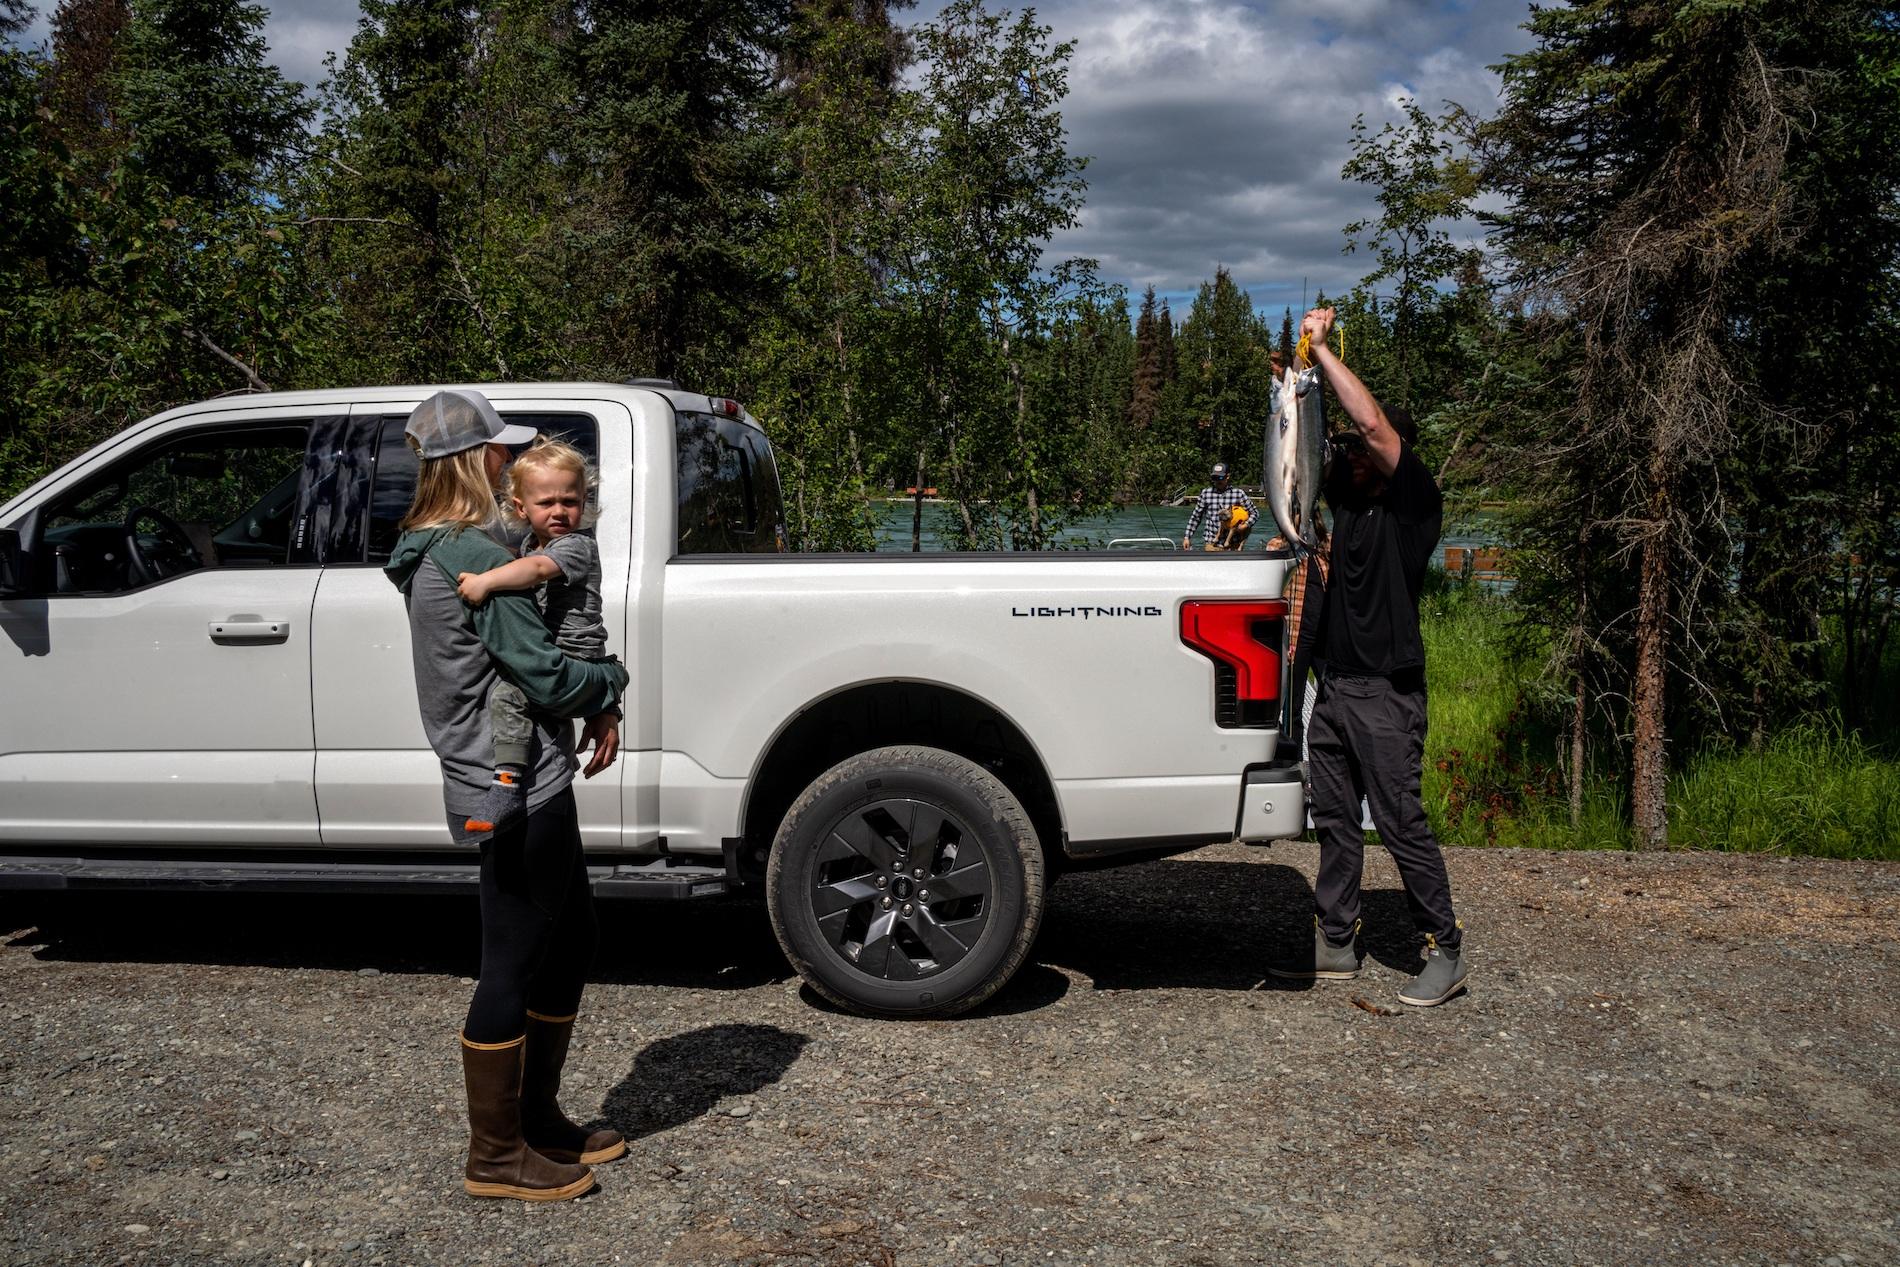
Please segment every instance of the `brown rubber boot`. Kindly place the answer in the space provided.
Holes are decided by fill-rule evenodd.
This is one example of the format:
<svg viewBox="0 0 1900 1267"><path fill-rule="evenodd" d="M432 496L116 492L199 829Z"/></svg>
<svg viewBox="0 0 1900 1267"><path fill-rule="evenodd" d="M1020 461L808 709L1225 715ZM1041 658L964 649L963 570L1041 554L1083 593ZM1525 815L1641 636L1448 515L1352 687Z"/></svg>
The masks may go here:
<svg viewBox="0 0 1900 1267"><path fill-rule="evenodd" d="M553 1161L531 1148L522 1136L520 1091L524 1038L498 1044L476 1044L463 1037L461 1043L471 1131L469 1156L465 1172L465 1191L474 1196L514 1198L531 1201L559 1201L579 1196L594 1187L593 1172L583 1166Z"/></svg>
<svg viewBox="0 0 1900 1267"><path fill-rule="evenodd" d="M607 1127L590 1132L569 1120L557 1105L558 1091L576 1017L552 1018L530 1010L528 1014L521 1098L523 1136L536 1151L553 1160L588 1165L614 1160L627 1154L627 1143L619 1133Z"/></svg>

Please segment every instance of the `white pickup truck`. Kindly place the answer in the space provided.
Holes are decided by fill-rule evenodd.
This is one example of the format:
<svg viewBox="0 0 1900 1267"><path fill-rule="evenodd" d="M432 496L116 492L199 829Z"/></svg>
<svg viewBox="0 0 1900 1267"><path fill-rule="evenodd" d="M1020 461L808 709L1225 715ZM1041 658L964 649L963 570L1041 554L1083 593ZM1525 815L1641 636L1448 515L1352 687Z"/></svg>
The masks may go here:
<svg viewBox="0 0 1900 1267"><path fill-rule="evenodd" d="M774 926L793 966L825 997L861 1011L890 1016L951 1014L987 998L1021 965L1040 921L1047 884L1069 864L1146 857L1225 839L1264 841L1298 834L1305 816L1297 762L1278 757L1285 558L1265 552L825 555L786 553L777 469L765 434L736 402L639 383L482 385L503 416L576 443L601 469L598 536L609 647L631 671L619 764L575 788L597 895L695 897L763 883ZM404 416L435 387L393 387L224 398L174 410L127 429L0 507L0 888L469 889L475 869L446 833L437 765L418 719L403 599L381 570L411 495L416 466L403 438Z"/></svg>

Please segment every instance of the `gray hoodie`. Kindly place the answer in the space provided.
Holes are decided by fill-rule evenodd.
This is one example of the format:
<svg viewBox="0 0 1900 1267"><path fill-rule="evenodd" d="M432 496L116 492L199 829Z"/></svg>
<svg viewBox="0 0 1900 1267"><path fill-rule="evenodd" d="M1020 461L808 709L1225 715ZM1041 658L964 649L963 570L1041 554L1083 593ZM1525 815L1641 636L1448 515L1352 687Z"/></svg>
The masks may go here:
<svg viewBox="0 0 1900 1267"><path fill-rule="evenodd" d="M535 710L527 786L530 812L570 786L576 768L574 726L563 718L590 716L614 705L627 683L626 671L616 662L579 660L564 656L555 646L530 593L497 593L480 607L469 607L459 596L456 579L461 572L482 572L511 561L509 553L480 531L440 528L404 533L384 570L405 596L410 619L413 662L422 722L443 769L445 807L457 841L480 839L463 831L461 821L479 808L493 777L493 739L488 704L490 691L503 674L520 688Z"/></svg>

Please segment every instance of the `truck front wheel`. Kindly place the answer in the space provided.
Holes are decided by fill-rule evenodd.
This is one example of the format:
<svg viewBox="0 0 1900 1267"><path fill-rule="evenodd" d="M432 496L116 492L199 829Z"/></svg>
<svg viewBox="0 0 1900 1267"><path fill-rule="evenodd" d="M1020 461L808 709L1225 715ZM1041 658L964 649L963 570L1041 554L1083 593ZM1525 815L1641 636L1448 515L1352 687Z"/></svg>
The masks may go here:
<svg viewBox="0 0 1900 1267"><path fill-rule="evenodd" d="M931 748L904 746L873 750L847 759L820 776L796 799L779 828L767 868L767 898L772 924L784 953L811 988L837 1005L865 1014L903 1018L948 1016L976 1006L998 991L1020 967L1036 937L1044 907L1044 861L1037 835L1017 798L988 771L961 756Z"/></svg>

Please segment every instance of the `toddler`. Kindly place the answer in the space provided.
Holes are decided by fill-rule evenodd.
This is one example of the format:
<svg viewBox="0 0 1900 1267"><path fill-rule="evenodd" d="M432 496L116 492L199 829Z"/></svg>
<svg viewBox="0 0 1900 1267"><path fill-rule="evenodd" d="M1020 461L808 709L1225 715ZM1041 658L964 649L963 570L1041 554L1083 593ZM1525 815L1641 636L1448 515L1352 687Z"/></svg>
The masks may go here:
<svg viewBox="0 0 1900 1267"><path fill-rule="evenodd" d="M604 658L607 636L601 613L601 564L595 540L581 531L589 494L596 481L582 452L563 442L540 436L510 467L506 492L514 513L528 527L517 560L484 572L458 574L458 591L466 603L480 607L495 592L536 591L536 601L560 651L590 661ZM492 832L505 829L526 815L526 789L522 781L528 766L532 728L527 700L514 683L499 677L489 697L489 710L494 741L495 776L481 808L464 823L469 832Z"/></svg>

